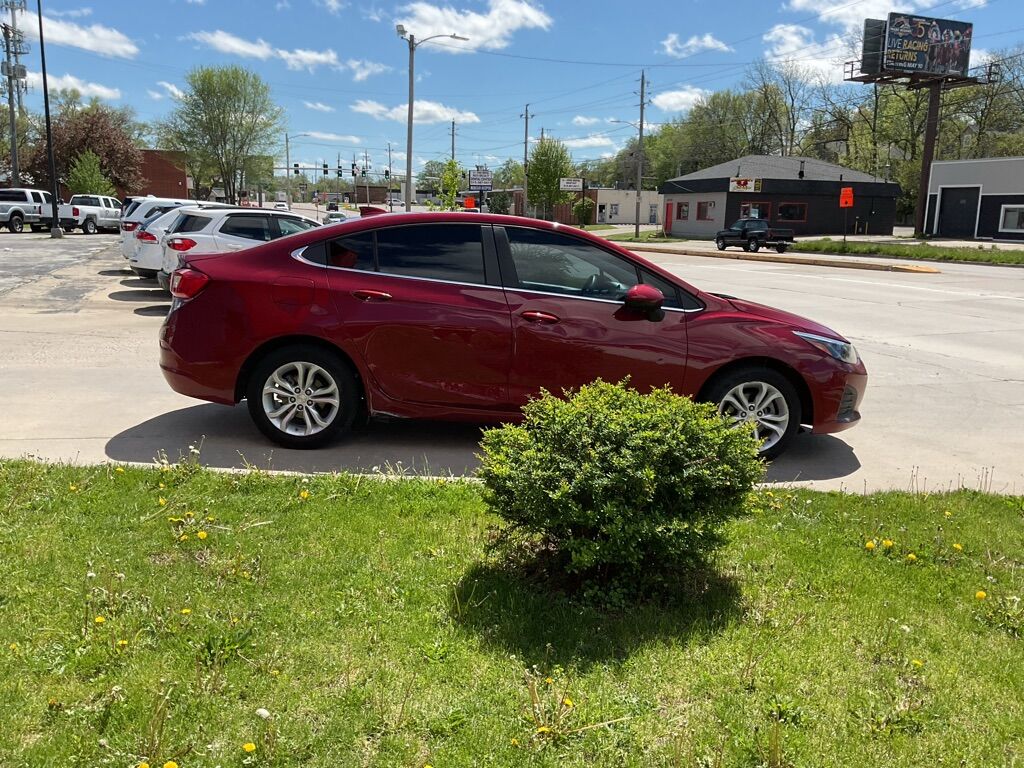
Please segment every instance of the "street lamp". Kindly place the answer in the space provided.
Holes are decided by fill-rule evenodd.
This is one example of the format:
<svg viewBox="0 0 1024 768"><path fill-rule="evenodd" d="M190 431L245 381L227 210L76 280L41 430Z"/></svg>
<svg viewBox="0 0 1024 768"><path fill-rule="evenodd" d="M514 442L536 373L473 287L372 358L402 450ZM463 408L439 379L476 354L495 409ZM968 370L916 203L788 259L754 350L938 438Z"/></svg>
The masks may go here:
<svg viewBox="0 0 1024 768"><path fill-rule="evenodd" d="M415 188L412 181L413 133L414 99L414 62L415 48L431 40L438 38L448 38L461 41L468 41L469 38L453 34L439 34L417 41L414 35L408 34L403 24L396 24L396 31L399 37L407 41L409 52L409 83L406 160L406 184L405 207L407 212L411 211L412 199L415 193Z"/></svg>

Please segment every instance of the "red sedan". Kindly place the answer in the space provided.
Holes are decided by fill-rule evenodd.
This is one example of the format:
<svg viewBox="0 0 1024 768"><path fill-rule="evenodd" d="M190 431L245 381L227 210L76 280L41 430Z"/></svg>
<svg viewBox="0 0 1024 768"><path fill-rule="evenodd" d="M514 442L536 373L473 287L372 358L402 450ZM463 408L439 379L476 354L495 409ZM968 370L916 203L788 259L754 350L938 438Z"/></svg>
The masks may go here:
<svg viewBox="0 0 1024 768"><path fill-rule="evenodd" d="M267 437L292 449L322 446L361 420L375 415L491 422L516 420L520 407L543 388L555 392L601 379L615 382L627 377L640 391L668 384L677 392L716 403L724 415L756 425L766 458L780 454L803 424L822 434L854 426L868 376L852 344L830 329L806 319L740 299L706 293L615 244L574 228L519 217L454 213L400 214L355 219L270 242L238 253L188 256L171 278L174 301L160 334L161 368L172 389L186 395L228 405L245 399L254 422Z"/></svg>

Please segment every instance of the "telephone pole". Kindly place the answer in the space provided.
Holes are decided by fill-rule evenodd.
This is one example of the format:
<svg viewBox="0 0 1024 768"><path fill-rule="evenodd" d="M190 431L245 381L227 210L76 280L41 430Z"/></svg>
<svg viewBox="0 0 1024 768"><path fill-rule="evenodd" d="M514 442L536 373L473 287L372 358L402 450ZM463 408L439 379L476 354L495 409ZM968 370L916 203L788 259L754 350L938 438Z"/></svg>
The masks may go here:
<svg viewBox="0 0 1024 768"><path fill-rule="evenodd" d="M2 29L5 56L2 66L2 73L5 78L8 102L10 142L11 168L10 183L14 186L20 185L20 173L18 153L17 118L16 101L20 106L23 83L27 75L24 66L18 64L19 57L28 52L23 35L16 27L16 12L25 10L25 0L1 0L0 9L10 11L10 23L3 22Z"/></svg>
<svg viewBox="0 0 1024 768"><path fill-rule="evenodd" d="M393 212L393 197L391 192L392 162L392 155L391 142L388 140L388 175L387 173L388 180L386 192L389 207L389 211Z"/></svg>
<svg viewBox="0 0 1024 768"><path fill-rule="evenodd" d="M642 70L641 76L640 93L640 106L639 129L637 152L636 200L635 211L636 218L635 229L635 238L639 240L640 234L640 222L643 172L643 164L644 160L643 151L644 127L644 115L646 95L646 88L645 71Z"/></svg>
<svg viewBox="0 0 1024 768"><path fill-rule="evenodd" d="M370 189L369 168L368 153L364 148L364 165L363 170L366 181L365 185L366 191L367 205L370 205Z"/></svg>
<svg viewBox="0 0 1024 768"><path fill-rule="evenodd" d="M456 123L454 119L451 122L451 159L455 161L455 145L456 127Z"/></svg>
<svg viewBox="0 0 1024 768"><path fill-rule="evenodd" d="M529 105L527 102L524 112L520 117L525 119L524 132L524 154L523 169L524 173L523 186L523 216L527 215L528 209L528 199L527 194L528 190L529 142L529 121L531 116L529 112Z"/></svg>

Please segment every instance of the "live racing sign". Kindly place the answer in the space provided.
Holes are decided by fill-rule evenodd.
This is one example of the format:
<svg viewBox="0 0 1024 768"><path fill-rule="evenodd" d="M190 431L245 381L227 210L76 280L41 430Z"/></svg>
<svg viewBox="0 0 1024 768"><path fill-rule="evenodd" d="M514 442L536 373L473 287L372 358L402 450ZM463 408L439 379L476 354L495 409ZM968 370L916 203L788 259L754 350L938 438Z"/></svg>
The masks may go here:
<svg viewBox="0 0 1024 768"><path fill-rule="evenodd" d="M970 23L897 13L890 13L888 19L883 69L890 72L963 76L968 72L973 27Z"/></svg>

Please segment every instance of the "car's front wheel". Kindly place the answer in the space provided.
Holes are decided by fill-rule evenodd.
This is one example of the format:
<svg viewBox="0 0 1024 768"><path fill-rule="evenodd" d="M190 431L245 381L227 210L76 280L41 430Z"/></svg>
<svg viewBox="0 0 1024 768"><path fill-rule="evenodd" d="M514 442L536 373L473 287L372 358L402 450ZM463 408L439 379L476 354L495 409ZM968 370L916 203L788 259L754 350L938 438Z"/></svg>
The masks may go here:
<svg viewBox="0 0 1024 768"><path fill-rule="evenodd" d="M759 251L760 245L759 241L755 238L749 238L747 242L746 249L749 252L755 253Z"/></svg>
<svg viewBox="0 0 1024 768"><path fill-rule="evenodd" d="M726 248L726 242L722 237L718 237L715 241L716 246L719 251L724 251Z"/></svg>
<svg viewBox="0 0 1024 768"><path fill-rule="evenodd" d="M358 388L355 378L342 360L330 352L311 345L298 345L273 351L257 364L249 378L246 393L249 412L257 426L267 437L285 447L302 449L321 447L351 428L359 407Z"/></svg>
<svg viewBox="0 0 1024 768"><path fill-rule="evenodd" d="M718 407L719 412L738 426L752 425L761 444L760 456L772 460L784 451L798 430L801 422L801 409L799 397L793 384L781 373L767 368L749 367L730 372L716 381L708 393L708 399Z"/></svg>

